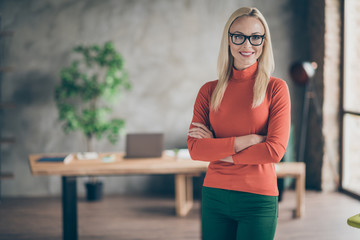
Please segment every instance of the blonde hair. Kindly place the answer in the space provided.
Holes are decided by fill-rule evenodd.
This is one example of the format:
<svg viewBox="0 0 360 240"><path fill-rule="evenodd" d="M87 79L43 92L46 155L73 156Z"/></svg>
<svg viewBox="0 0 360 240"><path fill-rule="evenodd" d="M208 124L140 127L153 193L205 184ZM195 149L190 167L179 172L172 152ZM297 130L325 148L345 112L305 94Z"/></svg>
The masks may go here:
<svg viewBox="0 0 360 240"><path fill-rule="evenodd" d="M225 25L222 37L218 59L218 83L212 95L211 104L211 109L217 111L219 107L231 76L233 67L234 59L230 51L228 32L233 22L239 17L248 16L257 18L263 24L265 31L265 36L263 44L263 50L261 55L258 60L258 69L253 90L253 99L252 108L255 108L263 102L268 84L270 79L270 76L274 69L274 60L271 42L270 32L266 20L257 8L242 7L235 11L228 20Z"/></svg>

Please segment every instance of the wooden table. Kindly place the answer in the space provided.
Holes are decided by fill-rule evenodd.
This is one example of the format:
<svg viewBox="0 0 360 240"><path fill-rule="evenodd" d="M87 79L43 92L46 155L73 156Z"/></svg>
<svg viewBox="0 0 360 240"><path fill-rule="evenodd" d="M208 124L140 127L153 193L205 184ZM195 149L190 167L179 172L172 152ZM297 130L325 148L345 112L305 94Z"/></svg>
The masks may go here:
<svg viewBox="0 0 360 240"><path fill-rule="evenodd" d="M30 167L33 175L57 175L62 176L62 192L63 224L63 240L74 240L78 239L77 224L77 199L76 178L80 176L122 175L149 174L175 174L175 192L176 212L178 216L185 216L193 206L193 192L192 177L197 176L206 171L208 166L208 162L194 161L187 159L177 159L165 154L160 158L132 159L123 159L124 153L114 153L115 161L106 163L100 160L105 156L110 154L100 154L98 160L72 160L69 164L48 162L37 162L38 159L45 156L64 156L60 154L35 154L29 156Z"/></svg>
<svg viewBox="0 0 360 240"><path fill-rule="evenodd" d="M62 176L62 197L63 219L63 240L74 240L78 239L77 226L77 199L76 178L80 176L122 175L139 174L175 174L175 192L176 212L178 216L185 216L189 211L193 204L193 198L192 177L199 175L207 170L209 162L196 161L185 159L176 159L165 154L160 158L134 159L123 159L124 153L115 153L115 158L114 162L107 163L100 161L103 157L110 154L100 154L99 159L95 160L74 160L67 164L59 163L37 162L38 159L44 156L61 156L61 154L37 154L29 156L30 167L33 175L57 175ZM305 164L298 162L283 162L275 165L276 173L279 178L292 177L296 178L296 204L295 217L301 217L305 209Z"/></svg>
<svg viewBox="0 0 360 240"><path fill-rule="evenodd" d="M305 210L305 180L306 168L305 163L301 162L280 162L282 163L275 164L275 168L276 172L278 178L291 177L292 177L296 179L296 204L295 217L298 218L302 216L304 214Z"/></svg>

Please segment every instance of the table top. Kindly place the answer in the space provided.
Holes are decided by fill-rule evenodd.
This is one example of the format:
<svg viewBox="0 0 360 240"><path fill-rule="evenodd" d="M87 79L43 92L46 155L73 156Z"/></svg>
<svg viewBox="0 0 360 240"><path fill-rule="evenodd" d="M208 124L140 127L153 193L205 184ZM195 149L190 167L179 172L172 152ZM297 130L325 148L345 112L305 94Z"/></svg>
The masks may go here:
<svg viewBox="0 0 360 240"><path fill-rule="evenodd" d="M125 153L99 153L99 158L95 160L79 160L75 158L67 164L60 162L38 162L39 159L43 157L63 157L68 154L33 154L29 155L29 160L31 171L33 175L49 175L72 176L108 175L145 174L196 174L206 172L209 162L200 161L196 161L189 159L181 159L168 155L164 152L161 158L144 158L130 159L124 158ZM305 164L301 162L282 162L275 164L275 169L278 177L295 176L305 175ZM110 156L111 154L115 159L111 162L103 162L102 159L106 156Z"/></svg>
<svg viewBox="0 0 360 240"><path fill-rule="evenodd" d="M73 176L107 175L144 174L192 174L192 173L196 174L206 172L209 162L195 161L188 159L179 159L173 156L170 156L164 153L161 158L146 158L130 159L124 158L124 153L99 153L99 158L94 160L79 160L75 158L67 164L60 162L38 162L39 159L43 157L63 157L68 154L33 154L29 155L29 160L31 171L33 175L50 175ZM113 155L114 159L112 162L102 162L103 157Z"/></svg>
<svg viewBox="0 0 360 240"><path fill-rule="evenodd" d="M293 176L293 177L297 176L301 176L305 177L306 167L305 163L303 162L281 162L275 164L275 168L277 176L278 177L284 177Z"/></svg>

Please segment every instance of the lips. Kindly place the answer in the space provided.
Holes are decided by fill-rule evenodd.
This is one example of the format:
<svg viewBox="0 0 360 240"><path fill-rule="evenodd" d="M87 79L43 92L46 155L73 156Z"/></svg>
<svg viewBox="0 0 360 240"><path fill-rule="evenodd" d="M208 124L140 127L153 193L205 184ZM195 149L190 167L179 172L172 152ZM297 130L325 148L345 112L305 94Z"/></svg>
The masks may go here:
<svg viewBox="0 0 360 240"><path fill-rule="evenodd" d="M254 52L242 51L239 53L243 56L248 57L252 55L253 53L254 55Z"/></svg>

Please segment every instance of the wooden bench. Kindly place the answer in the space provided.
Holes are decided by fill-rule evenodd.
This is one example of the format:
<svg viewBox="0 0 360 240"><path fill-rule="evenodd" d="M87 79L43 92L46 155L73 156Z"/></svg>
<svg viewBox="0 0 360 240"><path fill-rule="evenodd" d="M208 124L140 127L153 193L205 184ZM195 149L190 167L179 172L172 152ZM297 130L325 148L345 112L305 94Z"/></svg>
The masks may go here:
<svg viewBox="0 0 360 240"><path fill-rule="evenodd" d="M283 162L275 164L275 168L278 178L292 177L296 179L296 204L295 217L300 217L304 214L305 208L305 163L301 162Z"/></svg>

